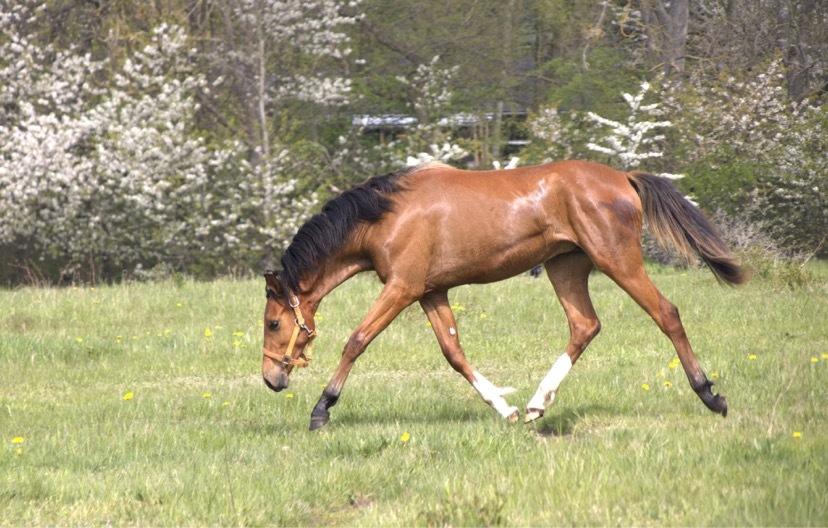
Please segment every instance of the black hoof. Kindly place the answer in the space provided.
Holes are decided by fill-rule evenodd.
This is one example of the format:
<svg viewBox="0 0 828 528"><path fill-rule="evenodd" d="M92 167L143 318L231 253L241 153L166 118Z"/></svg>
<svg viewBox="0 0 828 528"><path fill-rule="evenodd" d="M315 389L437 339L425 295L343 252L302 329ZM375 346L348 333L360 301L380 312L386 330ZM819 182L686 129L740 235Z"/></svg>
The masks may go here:
<svg viewBox="0 0 828 528"><path fill-rule="evenodd" d="M698 395L705 405L712 411L726 417L728 409L726 399L724 396L717 394L713 394L711 390L712 382L705 380L706 381L695 389Z"/></svg>
<svg viewBox="0 0 828 528"><path fill-rule="evenodd" d="M309 430L312 431L316 430L324 426L328 423L329 419L329 415L312 415L310 421Z"/></svg>
<svg viewBox="0 0 828 528"><path fill-rule="evenodd" d="M728 409L727 402L725 397L717 394L715 397L715 405L718 407L715 409L711 409L719 413L724 417L728 416L727 415Z"/></svg>

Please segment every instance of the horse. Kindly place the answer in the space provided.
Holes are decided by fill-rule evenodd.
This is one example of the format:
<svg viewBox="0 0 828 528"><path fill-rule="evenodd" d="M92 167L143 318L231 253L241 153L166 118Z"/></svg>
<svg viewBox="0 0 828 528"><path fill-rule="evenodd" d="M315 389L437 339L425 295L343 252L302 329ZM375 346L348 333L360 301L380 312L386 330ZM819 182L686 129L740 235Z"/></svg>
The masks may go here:
<svg viewBox="0 0 828 528"><path fill-rule="evenodd" d="M328 201L318 213L301 226L281 258L281 271L265 271L266 294L262 372L265 385L276 392L286 389L292 369L308 366L307 347L317 334L314 316L326 294L359 272L373 270L385 286L345 345L338 366L311 412L310 430L325 426L355 362L371 342L408 306L419 301L447 361L501 417L515 423L521 412L504 398L515 389L495 386L467 361L447 294L449 289L458 285L501 281L542 264L565 313L571 335L563 353L556 359L525 407L525 423L542 417L567 374L601 328L588 292L588 279L594 268L608 276L640 305L672 343L692 388L709 410L727 416L726 398L714 392L692 349L675 306L660 293L645 271L641 242L644 220L658 241L692 262L698 256L720 282L735 285L746 281L746 274L707 217L665 178L641 172L626 172L589 161L563 161L508 170L470 171L433 163L372 178Z"/></svg>

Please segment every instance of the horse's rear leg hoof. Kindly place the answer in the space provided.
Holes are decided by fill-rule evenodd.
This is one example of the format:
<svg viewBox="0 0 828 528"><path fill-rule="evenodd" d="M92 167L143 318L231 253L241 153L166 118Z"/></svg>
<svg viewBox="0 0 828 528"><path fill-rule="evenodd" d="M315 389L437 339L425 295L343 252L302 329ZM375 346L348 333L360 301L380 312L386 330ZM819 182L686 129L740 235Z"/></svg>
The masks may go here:
<svg viewBox="0 0 828 528"><path fill-rule="evenodd" d="M709 410L722 415L722 416L726 418L728 409L726 398L719 394L713 394L711 390L712 382L706 380L698 388L694 388L700 398Z"/></svg>
<svg viewBox="0 0 828 528"><path fill-rule="evenodd" d="M516 408L514 408L514 411L506 417L507 421L510 423L516 423L519 419L519 410Z"/></svg>
<svg viewBox="0 0 828 528"><path fill-rule="evenodd" d="M324 426L328 423L329 419L329 415L312 415L310 421L309 430L312 431L316 430Z"/></svg>
<svg viewBox="0 0 828 528"><path fill-rule="evenodd" d="M544 413L544 409L528 408L527 407L526 412L524 419L524 423L529 423L543 417Z"/></svg>

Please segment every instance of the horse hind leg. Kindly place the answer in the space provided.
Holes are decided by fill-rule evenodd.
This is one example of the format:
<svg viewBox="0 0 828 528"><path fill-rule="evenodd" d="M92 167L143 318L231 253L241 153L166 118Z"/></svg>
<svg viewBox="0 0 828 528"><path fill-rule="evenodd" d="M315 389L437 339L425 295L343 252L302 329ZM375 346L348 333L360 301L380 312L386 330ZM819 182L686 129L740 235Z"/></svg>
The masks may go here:
<svg viewBox="0 0 828 528"><path fill-rule="evenodd" d="M428 294L421 299L420 303L428 318L443 353L449 364L469 382L480 395L482 399L492 407L504 418L511 422L517 421L519 416L518 408L509 404L504 397L516 390L510 387L497 387L471 366L467 360L460 344L460 339L455 319L447 298L447 291L436 291Z"/></svg>
<svg viewBox="0 0 828 528"><path fill-rule="evenodd" d="M570 331L570 338L565 351L555 362L547 374L540 383L535 393L527 404L524 421L528 423L542 417L546 407L551 404L561 383L581 354L600 330L600 323L592 305L588 290L588 278L594 263L583 253L579 251L559 256L545 263L545 269L566 315Z"/></svg>
<svg viewBox="0 0 828 528"><path fill-rule="evenodd" d="M646 273L644 268L640 245L636 242L635 246L630 245L626 253L616 252L615 259L605 261L595 260L599 268L611 278L635 300L651 317L664 334L669 338L674 347L691 386L706 406L712 411L726 416L728 408L725 397L711 392L712 385L701 368L690 344L679 316L678 309L663 296Z"/></svg>

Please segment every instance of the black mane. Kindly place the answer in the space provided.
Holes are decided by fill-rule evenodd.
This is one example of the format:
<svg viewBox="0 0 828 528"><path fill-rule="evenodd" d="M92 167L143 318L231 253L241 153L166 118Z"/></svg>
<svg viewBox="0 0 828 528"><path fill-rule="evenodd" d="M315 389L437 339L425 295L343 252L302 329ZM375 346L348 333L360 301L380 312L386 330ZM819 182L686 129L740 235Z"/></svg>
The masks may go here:
<svg viewBox="0 0 828 528"><path fill-rule="evenodd" d="M315 215L302 225L281 258L282 271L279 275L282 285L294 292L298 291L300 279L304 273L314 270L329 256L342 246L355 227L362 222L372 223L380 220L385 213L390 211L392 203L387 195L401 190L397 179L412 169L408 169L372 178L344 192L326 203L319 214Z"/></svg>

